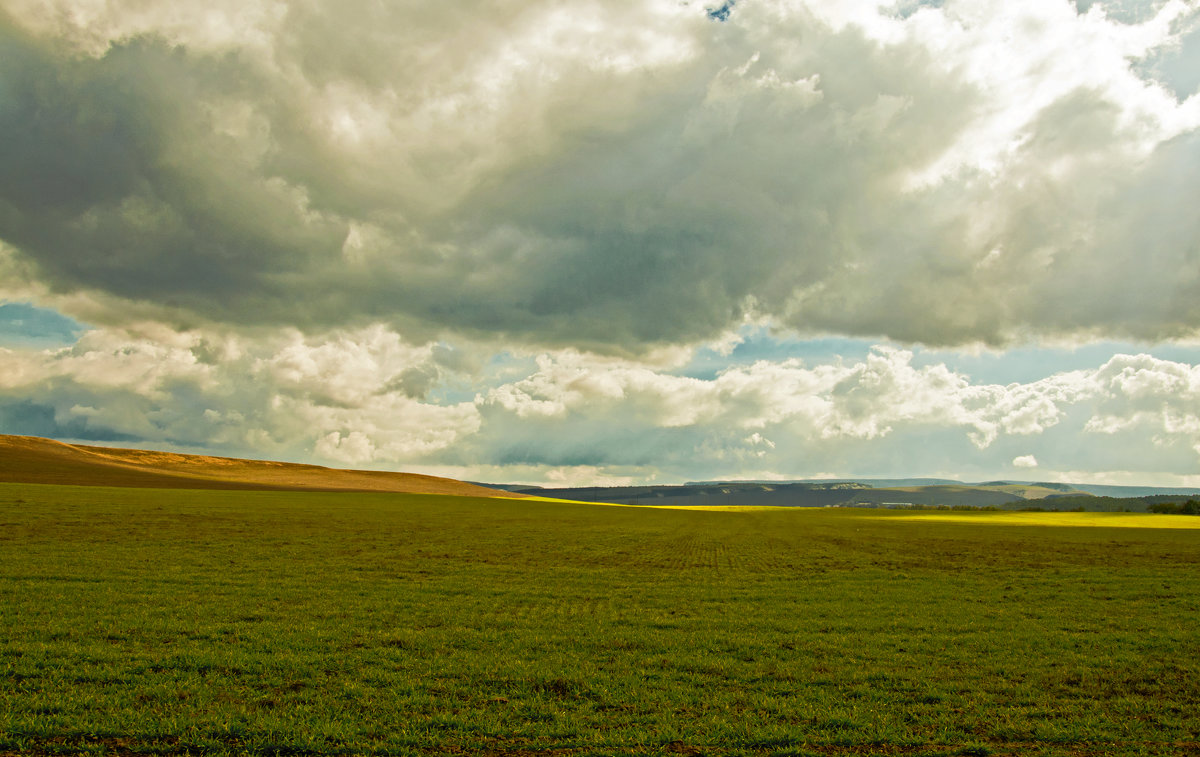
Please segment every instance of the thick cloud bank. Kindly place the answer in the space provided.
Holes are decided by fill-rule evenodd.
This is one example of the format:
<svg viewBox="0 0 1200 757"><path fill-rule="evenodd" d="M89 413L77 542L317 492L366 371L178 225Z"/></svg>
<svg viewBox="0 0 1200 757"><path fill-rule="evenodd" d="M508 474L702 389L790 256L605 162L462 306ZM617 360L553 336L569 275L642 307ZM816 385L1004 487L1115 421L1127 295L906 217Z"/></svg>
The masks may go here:
<svg viewBox="0 0 1200 757"><path fill-rule="evenodd" d="M744 0L718 14L698 3L646 0L614 7L585 0L464 3L93 2L89 0L4 0L0 21L0 226L7 284L94 322L122 326L131 315L183 327L294 326L310 334L382 323L418 342L456 334L618 354L715 337L753 315L805 333L828 332L945 345L1063 336L1162 339L1200 332L1200 105L1187 62L1197 59L1197 3L1155 2L1132 14L1055 0L951 0L941 4ZM357 458L391 449L436 448L493 412L539 414L564 398L524 400L516 387L468 410L438 409L428 439L329 436L322 448ZM834 413L839 434L879 433L890 421L867 423L831 395L791 419ZM938 409L984 439L1014 420L980 413L967 401ZM662 428L680 427L709 410L665 412ZM755 392L736 393L728 375L720 390L749 403ZM386 410L425 413L410 397ZM280 367L282 374L303 385L303 369ZM187 381L203 386L202 366Z"/></svg>
<svg viewBox="0 0 1200 757"><path fill-rule="evenodd" d="M684 376L667 366L568 351L486 358L487 351L411 345L381 326L306 338L295 331L254 338L200 333L90 331L73 346L55 350L0 350L0 427L11 433L113 441L370 467L407 467L477 479L540 482L712 479L722 477L951 474L978 478L1075 476L1120 482L1111 473L1150 474L1163 483L1193 482L1200 457L1200 367L1141 355L1117 355L1100 366L1007 385L976 382L943 364L916 367L910 351L875 347L865 360L812 363L790 359L731 366L708 380Z"/></svg>
<svg viewBox="0 0 1200 757"><path fill-rule="evenodd" d="M1200 447L1200 267L1200 2L1196 0L746 0L720 4L678 0L489 2L0 0L0 431L363 466L415 468L475 479L575 482L869 474L1195 481ZM967 350L1025 362L1019 382L968 374ZM1061 345L1123 345L1086 362ZM854 347L840 358L805 351L816 339ZM752 329L766 336L734 353Z"/></svg>

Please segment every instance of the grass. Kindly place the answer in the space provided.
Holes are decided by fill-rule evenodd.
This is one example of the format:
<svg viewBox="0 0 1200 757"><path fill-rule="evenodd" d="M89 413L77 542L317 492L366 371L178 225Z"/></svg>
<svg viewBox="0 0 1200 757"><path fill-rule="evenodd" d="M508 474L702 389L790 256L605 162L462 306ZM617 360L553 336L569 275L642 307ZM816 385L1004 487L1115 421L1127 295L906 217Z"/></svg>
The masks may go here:
<svg viewBox="0 0 1200 757"><path fill-rule="evenodd" d="M679 511L421 495L112 489L7 484L0 494L0 753L127 754L860 755L1200 755L1200 535L1169 516L1123 516L1119 524L1098 514L938 513L860 510Z"/></svg>

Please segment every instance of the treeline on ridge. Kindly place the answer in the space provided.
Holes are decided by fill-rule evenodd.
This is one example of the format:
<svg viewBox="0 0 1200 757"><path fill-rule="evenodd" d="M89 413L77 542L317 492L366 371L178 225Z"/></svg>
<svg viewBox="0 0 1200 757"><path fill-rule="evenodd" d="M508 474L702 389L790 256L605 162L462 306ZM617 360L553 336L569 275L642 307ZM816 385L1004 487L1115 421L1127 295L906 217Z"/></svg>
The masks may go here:
<svg viewBox="0 0 1200 757"><path fill-rule="evenodd" d="M1016 508L1025 511L1071 511L1118 512L1146 512L1164 514L1185 514L1200 515L1200 501L1175 495L1152 495L1143 497L1121 498L1081 495L1051 496L1042 500L1032 500L1026 505Z"/></svg>

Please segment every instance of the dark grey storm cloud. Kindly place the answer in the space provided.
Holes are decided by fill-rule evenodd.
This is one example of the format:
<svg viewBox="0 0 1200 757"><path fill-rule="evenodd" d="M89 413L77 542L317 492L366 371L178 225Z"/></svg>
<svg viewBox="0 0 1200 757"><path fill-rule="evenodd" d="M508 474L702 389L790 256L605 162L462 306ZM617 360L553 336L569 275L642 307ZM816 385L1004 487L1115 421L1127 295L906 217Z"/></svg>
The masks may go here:
<svg viewBox="0 0 1200 757"><path fill-rule="evenodd" d="M495 5L350 3L239 7L210 28L188 23L189 3L133 11L117 3L102 20L68 22L18 4L0 23L0 235L52 292L101 292L117 304L96 318L119 324L125 302L159 306L180 324L291 325L314 331L383 321L418 339L451 333L616 351L711 338L755 314L796 329L948 345L1087 333L1154 339L1197 334L1200 261L1196 215L1199 101L1181 102L1130 67L1184 32L1168 23L1137 50L1127 23L1053 4L1017 3L1012 17L993 17L972 5L906 4L893 14L825 4L762 2L708 6L646 1L617 16L589 4L528 2ZM411 374L402 389L419 396L431 377ZM1064 50L1083 50L1095 58L1072 63ZM1011 38L999 53L986 44Z"/></svg>
<svg viewBox="0 0 1200 757"><path fill-rule="evenodd" d="M2 27L4 100L0 118L1 159L6 167L0 187L3 239L35 261L48 283L56 289L93 288L122 297L190 309L210 318L249 318L257 306L289 297L278 280L280 273L304 268L344 236L344 226L301 221L290 198L277 194L237 158L241 148L214 131L202 117L204 98L241 89L245 73L237 59L196 56L153 37L121 41L98 59L77 59L29 38L9 22Z"/></svg>

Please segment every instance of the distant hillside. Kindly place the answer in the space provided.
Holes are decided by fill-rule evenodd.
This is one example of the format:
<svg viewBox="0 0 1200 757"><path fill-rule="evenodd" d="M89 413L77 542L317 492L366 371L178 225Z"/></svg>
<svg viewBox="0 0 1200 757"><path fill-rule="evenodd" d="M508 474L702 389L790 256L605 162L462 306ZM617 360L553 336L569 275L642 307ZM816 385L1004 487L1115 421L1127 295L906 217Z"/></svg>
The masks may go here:
<svg viewBox="0 0 1200 757"><path fill-rule="evenodd" d="M976 486L985 486L989 487L1006 486L1034 487L1062 493L1077 493L1085 490L1079 485L1069 483L1047 482L1038 482L1034 483L1022 481L1014 481L1005 480L1001 481L994 481L970 484Z"/></svg>
<svg viewBox="0 0 1200 757"><path fill-rule="evenodd" d="M678 506L887 507L923 506L1021 508L1036 500L1038 505L1066 494L1088 496L1066 485L1053 485L1001 482L990 485L947 484L915 485L920 479L892 479L909 484L904 486L872 486L865 482L850 481L766 482L726 482L696 483L674 486L543 488L536 487L513 488L523 493L555 498L654 506Z"/></svg>
<svg viewBox="0 0 1200 757"><path fill-rule="evenodd" d="M837 504L846 501L854 492L869 488L862 484L850 483L822 484L730 483L706 485L602 487L545 488L531 487L516 490L526 494L583 501L662 506L708 506L725 505L748 506L782 506L817 507Z"/></svg>
<svg viewBox="0 0 1200 757"><path fill-rule="evenodd" d="M873 488L882 488L898 486L959 485L965 483L955 479L933 478L847 478L843 479L805 479L783 480L722 480L687 482L684 486L700 486L754 484L766 484L779 486L783 485L800 484L821 486L826 485L851 483Z"/></svg>
<svg viewBox="0 0 1200 757"><path fill-rule="evenodd" d="M472 481L467 481L466 483L490 489L511 492L522 492L526 494L531 494L536 491L540 491L542 487L524 484L496 484Z"/></svg>
<svg viewBox="0 0 1200 757"><path fill-rule="evenodd" d="M872 487L865 483L848 481L823 481L800 483L759 483L733 482L671 486L620 487L528 488L516 490L528 494L577 500L660 506L773 506L794 507L920 505L975 506L999 506L1047 496L1058 492L1031 486L974 487L961 484L945 486Z"/></svg>
<svg viewBox="0 0 1200 757"><path fill-rule="evenodd" d="M1009 485L979 486L959 484L953 485L915 486L876 488L857 493L849 504L884 506L918 505L926 506L973 507L998 507L1006 509L1017 506L1030 500L1040 500L1057 493L1053 490L1032 486Z"/></svg>
<svg viewBox="0 0 1200 757"><path fill-rule="evenodd" d="M0 435L0 482L153 488L268 490L360 491L452 494L466 496L519 496L450 479L406 473L333 469L320 466L140 450L76 445L35 437Z"/></svg>
<svg viewBox="0 0 1200 757"><path fill-rule="evenodd" d="M1075 488L1081 491L1098 496L1117 498L1139 498L1161 496L1195 496L1200 495L1200 488L1190 487L1153 487L1076 484Z"/></svg>

